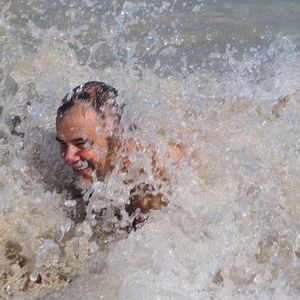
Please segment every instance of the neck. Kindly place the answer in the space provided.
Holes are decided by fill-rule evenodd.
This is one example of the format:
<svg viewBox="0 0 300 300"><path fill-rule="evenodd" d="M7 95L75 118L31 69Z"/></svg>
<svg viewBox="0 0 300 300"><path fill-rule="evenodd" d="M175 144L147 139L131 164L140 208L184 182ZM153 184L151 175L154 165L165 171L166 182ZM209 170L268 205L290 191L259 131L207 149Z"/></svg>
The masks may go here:
<svg viewBox="0 0 300 300"><path fill-rule="evenodd" d="M101 170L100 168L100 172L97 172L97 176L100 181L104 181L104 180L109 173L114 169L116 163L117 157L118 152L121 147L121 144L118 138L114 137L108 137L107 142L108 140L108 152L104 163L103 164Z"/></svg>

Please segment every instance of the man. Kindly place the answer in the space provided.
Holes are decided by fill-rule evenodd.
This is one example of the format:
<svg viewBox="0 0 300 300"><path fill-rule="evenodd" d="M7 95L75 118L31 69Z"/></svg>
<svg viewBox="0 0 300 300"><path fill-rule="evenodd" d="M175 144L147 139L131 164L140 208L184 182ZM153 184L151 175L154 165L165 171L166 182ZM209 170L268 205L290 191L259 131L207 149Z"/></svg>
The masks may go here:
<svg viewBox="0 0 300 300"><path fill-rule="evenodd" d="M74 173L81 186L87 187L97 180L104 181L115 167L117 163L121 163L121 171L126 173L131 163L129 157L132 152L137 151L141 151L141 146L138 141L132 139L125 142L121 142L122 131L119 125L123 113L124 105L118 101L117 97L118 93L114 88L102 82L91 81L75 88L64 98L60 107L58 108L56 121L57 135L57 140L60 144L61 150L61 156L65 163L72 167ZM157 209L167 205L167 201L162 193L156 192L153 186L145 182L136 185L131 189L126 209L129 215L134 213L138 208L143 213L147 212L151 209ZM158 166L158 157L154 152L149 155L151 155L153 176L165 182L167 181L166 171ZM163 159L179 161L183 153L182 147L177 145L171 145L169 150L163 155ZM144 172L141 167L140 172Z"/></svg>

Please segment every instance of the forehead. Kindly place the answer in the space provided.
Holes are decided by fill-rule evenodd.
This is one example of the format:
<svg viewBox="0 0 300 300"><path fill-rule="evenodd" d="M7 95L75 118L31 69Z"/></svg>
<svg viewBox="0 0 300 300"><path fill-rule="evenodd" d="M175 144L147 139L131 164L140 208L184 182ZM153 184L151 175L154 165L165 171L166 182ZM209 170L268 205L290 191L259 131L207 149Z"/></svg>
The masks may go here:
<svg viewBox="0 0 300 300"><path fill-rule="evenodd" d="M90 126L94 125L98 122L100 118L97 117L97 113L91 108L86 109L82 109L79 107L74 107L57 116L56 120L56 124L60 126L62 125L66 126L69 124L88 126Z"/></svg>
<svg viewBox="0 0 300 300"><path fill-rule="evenodd" d="M57 116L56 123L57 134L62 136L73 134L90 136L99 133L99 130L106 128L105 120L100 117L92 108L84 109L79 108L75 108L67 111L61 116Z"/></svg>

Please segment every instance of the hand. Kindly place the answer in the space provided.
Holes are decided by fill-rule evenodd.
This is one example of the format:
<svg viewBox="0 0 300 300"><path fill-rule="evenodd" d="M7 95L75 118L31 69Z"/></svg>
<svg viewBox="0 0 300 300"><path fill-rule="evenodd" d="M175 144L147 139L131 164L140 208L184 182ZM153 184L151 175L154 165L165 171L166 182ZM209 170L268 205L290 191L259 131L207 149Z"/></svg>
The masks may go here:
<svg viewBox="0 0 300 300"><path fill-rule="evenodd" d="M167 206L167 202L162 198L164 198L162 193L159 193L153 196L153 192L155 192L154 187L148 184L142 183L135 188L130 191L130 203L126 206L126 210L128 213L130 215L136 211L136 209L140 209L142 213L147 213L150 209L154 209L157 210L164 206Z"/></svg>

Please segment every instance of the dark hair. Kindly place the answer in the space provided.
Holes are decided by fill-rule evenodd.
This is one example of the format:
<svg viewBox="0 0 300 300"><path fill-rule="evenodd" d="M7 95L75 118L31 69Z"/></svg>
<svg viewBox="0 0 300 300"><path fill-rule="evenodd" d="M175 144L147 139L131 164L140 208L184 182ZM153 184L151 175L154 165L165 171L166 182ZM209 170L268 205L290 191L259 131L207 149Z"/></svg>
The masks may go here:
<svg viewBox="0 0 300 300"><path fill-rule="evenodd" d="M115 101L118 94L117 90L111 86L106 84L103 82L91 81L76 87L71 91L64 97L60 106L57 111L57 116L62 116L68 110L74 106L80 101L86 103L90 107L94 108L97 113L102 114L105 106L107 104L111 107L114 113L120 121L124 106L124 105Z"/></svg>

